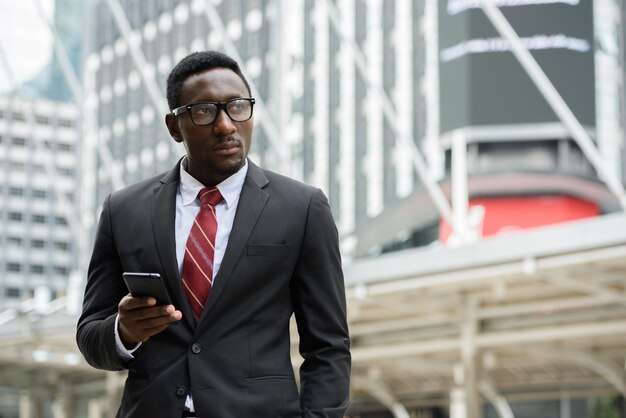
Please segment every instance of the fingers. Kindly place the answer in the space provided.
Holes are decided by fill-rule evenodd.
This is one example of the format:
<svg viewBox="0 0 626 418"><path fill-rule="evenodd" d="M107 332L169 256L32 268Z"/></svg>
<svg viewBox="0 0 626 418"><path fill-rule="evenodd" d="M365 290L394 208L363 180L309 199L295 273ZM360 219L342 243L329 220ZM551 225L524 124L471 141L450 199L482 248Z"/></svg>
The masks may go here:
<svg viewBox="0 0 626 418"><path fill-rule="evenodd" d="M172 305L155 306L156 301L153 297L135 298L129 295L123 298L118 305L119 323L119 331L120 337L125 346L130 347L135 345L139 342L145 342L151 337L163 331L170 324L179 321L182 317L182 313Z"/></svg>
<svg viewBox="0 0 626 418"><path fill-rule="evenodd" d="M119 309L131 310L143 308L156 305L156 299L152 297L134 297L129 294L124 297L120 302L118 306Z"/></svg>

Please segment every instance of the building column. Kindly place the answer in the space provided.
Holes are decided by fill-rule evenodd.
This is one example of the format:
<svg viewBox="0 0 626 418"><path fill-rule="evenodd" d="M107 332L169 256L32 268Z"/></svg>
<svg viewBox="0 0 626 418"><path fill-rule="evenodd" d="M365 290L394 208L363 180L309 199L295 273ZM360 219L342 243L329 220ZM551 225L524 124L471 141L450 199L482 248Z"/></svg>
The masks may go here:
<svg viewBox="0 0 626 418"><path fill-rule="evenodd" d="M88 401L88 418L103 418L102 407L102 402L100 398L93 398Z"/></svg>
<svg viewBox="0 0 626 418"><path fill-rule="evenodd" d="M464 305L462 314L464 319L461 332L461 363L456 366L455 373L455 382L458 386L450 392L450 418L480 418L480 400L478 392L476 340L478 325L476 312L478 305L478 301L473 298L469 298L464 301Z"/></svg>
<svg viewBox="0 0 626 418"><path fill-rule="evenodd" d="M106 376L106 393L103 401L105 404L105 416L114 418L121 401L123 389L126 377L126 374L108 373Z"/></svg>
<svg viewBox="0 0 626 418"><path fill-rule="evenodd" d="M36 387L29 390L24 390L20 396L19 413L19 418L44 418L44 408L45 400L42 389L40 387Z"/></svg>
<svg viewBox="0 0 626 418"><path fill-rule="evenodd" d="M59 385L59 389L55 395L52 409L54 418L74 418L76 411L76 406L75 397L71 385L65 382L63 382Z"/></svg>

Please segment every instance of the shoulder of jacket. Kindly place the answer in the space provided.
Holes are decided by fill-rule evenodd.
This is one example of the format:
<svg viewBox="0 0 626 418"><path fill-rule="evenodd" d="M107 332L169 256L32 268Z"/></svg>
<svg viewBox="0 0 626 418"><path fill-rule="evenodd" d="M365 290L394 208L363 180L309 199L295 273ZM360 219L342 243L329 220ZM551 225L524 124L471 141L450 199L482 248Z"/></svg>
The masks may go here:
<svg viewBox="0 0 626 418"><path fill-rule="evenodd" d="M148 191L152 191L156 186L162 183L161 181L166 173L161 173L161 174L145 179L133 184L127 186L121 189L115 191L110 194L109 199L112 201L123 201L127 199L136 199L138 198Z"/></svg>

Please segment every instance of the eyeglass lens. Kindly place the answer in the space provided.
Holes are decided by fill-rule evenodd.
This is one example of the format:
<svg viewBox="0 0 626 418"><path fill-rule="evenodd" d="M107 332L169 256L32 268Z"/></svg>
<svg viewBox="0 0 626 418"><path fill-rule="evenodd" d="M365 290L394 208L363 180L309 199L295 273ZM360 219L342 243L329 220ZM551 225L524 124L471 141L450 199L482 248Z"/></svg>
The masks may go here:
<svg viewBox="0 0 626 418"><path fill-rule="evenodd" d="M212 123L216 118L220 107L225 109L226 113L233 121L242 122L251 118L252 108L252 103L248 100L240 99L242 100L235 99L222 104L210 103L200 103L191 105L190 112L194 123L198 125L206 125Z"/></svg>

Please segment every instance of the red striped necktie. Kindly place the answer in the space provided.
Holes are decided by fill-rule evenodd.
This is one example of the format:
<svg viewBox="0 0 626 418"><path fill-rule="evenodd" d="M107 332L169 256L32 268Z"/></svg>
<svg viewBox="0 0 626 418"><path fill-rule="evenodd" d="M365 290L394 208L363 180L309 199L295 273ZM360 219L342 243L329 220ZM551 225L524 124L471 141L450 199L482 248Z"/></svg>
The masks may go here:
<svg viewBox="0 0 626 418"><path fill-rule="evenodd" d="M215 207L223 198L216 187L201 189L198 196L201 202L201 209L196 217L186 244L185 254L183 262L182 277L183 287L193 311L196 321L200 316L206 300L211 290L213 281L213 268L215 241L217 229L217 223Z"/></svg>

